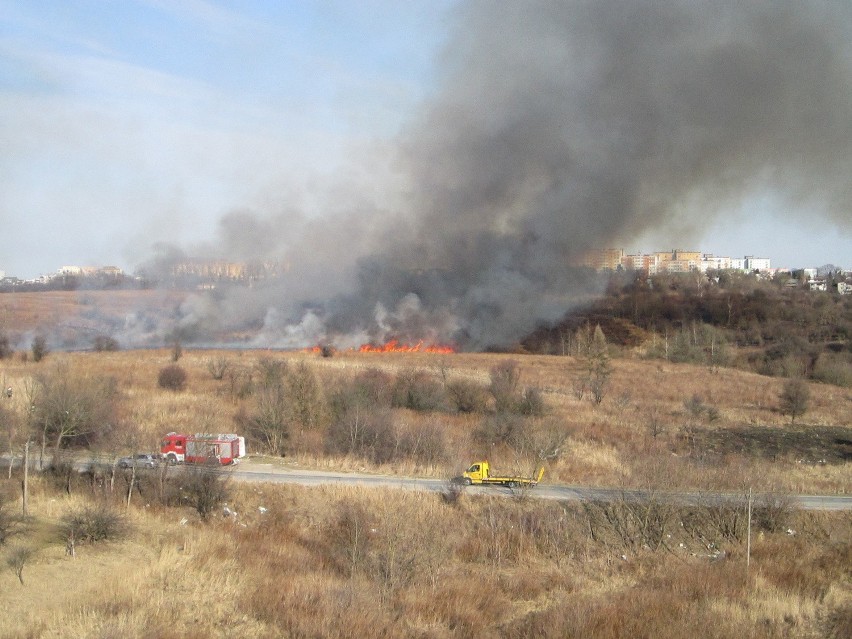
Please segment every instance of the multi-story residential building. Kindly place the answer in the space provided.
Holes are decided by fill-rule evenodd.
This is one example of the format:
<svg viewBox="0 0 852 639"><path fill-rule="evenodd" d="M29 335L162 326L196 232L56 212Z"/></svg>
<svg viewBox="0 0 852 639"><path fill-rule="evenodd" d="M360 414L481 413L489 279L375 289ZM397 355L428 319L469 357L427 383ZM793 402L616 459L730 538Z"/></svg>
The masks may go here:
<svg viewBox="0 0 852 639"><path fill-rule="evenodd" d="M701 260L699 268L703 273L709 270L725 270L731 268L731 257L726 257L714 256L711 254L703 254Z"/></svg>
<svg viewBox="0 0 852 639"><path fill-rule="evenodd" d="M617 270L621 264L624 253L624 249L603 249L601 250L590 250L581 255L578 261L581 266L585 266L597 270Z"/></svg>
<svg viewBox="0 0 852 639"><path fill-rule="evenodd" d="M621 264L624 269L643 272L647 275L652 275L657 273L658 267L658 261L656 255L652 254L634 254L632 255L625 255L622 257Z"/></svg>
<svg viewBox="0 0 852 639"><path fill-rule="evenodd" d="M744 269L747 271L761 271L770 269L770 258L759 258L752 256L745 256L744 261Z"/></svg>

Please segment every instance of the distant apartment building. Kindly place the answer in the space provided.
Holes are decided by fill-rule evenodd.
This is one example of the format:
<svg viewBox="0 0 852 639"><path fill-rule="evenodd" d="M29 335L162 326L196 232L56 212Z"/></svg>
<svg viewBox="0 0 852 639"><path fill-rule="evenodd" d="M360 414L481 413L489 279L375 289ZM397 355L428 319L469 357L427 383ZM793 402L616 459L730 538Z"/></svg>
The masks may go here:
<svg viewBox="0 0 852 639"><path fill-rule="evenodd" d="M83 274L83 267L77 266L62 266L57 270L57 274L61 276L79 276Z"/></svg>
<svg viewBox="0 0 852 639"><path fill-rule="evenodd" d="M744 270L751 272L756 271L770 270L770 258L760 258L752 256L745 256L744 261Z"/></svg>
<svg viewBox="0 0 852 639"><path fill-rule="evenodd" d="M699 270L703 272L711 270L726 270L731 268L731 258L727 257L715 256L711 254L702 254Z"/></svg>
<svg viewBox="0 0 852 639"><path fill-rule="evenodd" d="M587 251L581 255L578 261L580 266L583 266L597 270L617 270L622 264L622 260L624 253L624 249L602 249L600 250L591 250Z"/></svg>
<svg viewBox="0 0 852 639"><path fill-rule="evenodd" d="M658 265L658 260L655 254L635 254L633 255L624 255L621 262L624 269L645 273L647 275L652 275L657 273Z"/></svg>
<svg viewBox="0 0 852 639"><path fill-rule="evenodd" d="M111 277L117 277L123 275L122 269L114 266L97 267L93 266L79 266L67 265L59 268L57 271L57 276L69 276L92 277L100 276Z"/></svg>
<svg viewBox="0 0 852 639"><path fill-rule="evenodd" d="M779 269L772 269L770 259L748 255L742 258L735 258L679 249L649 253L628 254L622 249L587 250L575 263L598 270L615 270L620 269L642 272L648 275L660 273L685 273L695 271L705 272L713 270L736 270L746 272L757 272L772 275Z"/></svg>
<svg viewBox="0 0 852 639"><path fill-rule="evenodd" d="M212 260L194 259L175 264L172 268L172 277L190 276L213 281L217 280L244 281L264 279L281 275L287 272L289 267L286 263L272 262L232 262L225 260Z"/></svg>

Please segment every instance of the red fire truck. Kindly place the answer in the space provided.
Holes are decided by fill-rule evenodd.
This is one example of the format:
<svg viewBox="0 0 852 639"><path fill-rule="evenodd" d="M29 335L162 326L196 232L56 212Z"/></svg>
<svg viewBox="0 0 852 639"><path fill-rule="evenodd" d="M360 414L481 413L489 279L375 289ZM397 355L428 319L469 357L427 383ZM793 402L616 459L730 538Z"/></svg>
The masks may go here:
<svg viewBox="0 0 852 639"><path fill-rule="evenodd" d="M164 460L170 463L207 463L214 462L224 465L233 464L246 455L245 438L234 434L182 434L171 432L162 439L160 451Z"/></svg>

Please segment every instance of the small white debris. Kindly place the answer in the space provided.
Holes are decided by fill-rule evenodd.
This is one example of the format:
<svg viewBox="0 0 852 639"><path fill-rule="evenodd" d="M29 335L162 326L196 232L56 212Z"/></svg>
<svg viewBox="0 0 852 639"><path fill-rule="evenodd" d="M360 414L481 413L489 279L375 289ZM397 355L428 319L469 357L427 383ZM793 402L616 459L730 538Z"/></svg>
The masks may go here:
<svg viewBox="0 0 852 639"><path fill-rule="evenodd" d="M260 514L264 514L269 510L261 505L258 509L260 513Z"/></svg>
<svg viewBox="0 0 852 639"><path fill-rule="evenodd" d="M188 519L184 517L179 522L179 524L183 526L187 525L188 521Z"/></svg>
<svg viewBox="0 0 852 639"><path fill-rule="evenodd" d="M627 555L623 554L622 553L621 558L622 560L627 561Z"/></svg>
<svg viewBox="0 0 852 639"><path fill-rule="evenodd" d="M797 532L790 528L789 527L786 531L786 535L787 534L790 536L794 536L796 533Z"/></svg>

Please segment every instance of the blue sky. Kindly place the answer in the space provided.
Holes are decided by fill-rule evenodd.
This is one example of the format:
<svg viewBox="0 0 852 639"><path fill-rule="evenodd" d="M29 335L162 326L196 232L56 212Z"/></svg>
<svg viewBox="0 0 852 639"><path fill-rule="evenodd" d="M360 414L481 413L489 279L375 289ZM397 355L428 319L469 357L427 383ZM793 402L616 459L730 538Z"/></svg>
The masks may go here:
<svg viewBox="0 0 852 639"><path fill-rule="evenodd" d="M452 0L221 2L202 0L0 1L0 271L27 278L70 264L116 265L132 271L159 241L191 247L212 241L223 213L243 209L272 214L291 209L311 217L339 205L342 191L379 197L393 186L391 158L377 159L436 89L436 74L457 2ZM775 216L785 204L761 193L704 231L667 229L624 240L625 249L650 251L678 247L739 256L747 253L770 257L777 266L817 265L830 262L852 268L852 235L809 214Z"/></svg>

